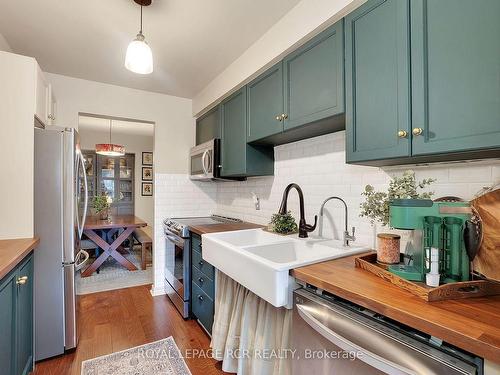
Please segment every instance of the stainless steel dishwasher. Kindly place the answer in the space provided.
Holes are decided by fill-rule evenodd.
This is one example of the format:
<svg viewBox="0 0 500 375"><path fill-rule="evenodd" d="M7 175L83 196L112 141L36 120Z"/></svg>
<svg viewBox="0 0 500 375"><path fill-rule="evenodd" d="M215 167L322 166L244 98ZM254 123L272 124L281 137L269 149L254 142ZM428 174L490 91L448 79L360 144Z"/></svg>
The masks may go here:
<svg viewBox="0 0 500 375"><path fill-rule="evenodd" d="M294 291L292 346L294 351L292 368L294 375L314 375L333 374L337 375L394 374L443 375L452 374L483 374L483 360L446 343L369 310L336 297L319 289L305 288Z"/></svg>

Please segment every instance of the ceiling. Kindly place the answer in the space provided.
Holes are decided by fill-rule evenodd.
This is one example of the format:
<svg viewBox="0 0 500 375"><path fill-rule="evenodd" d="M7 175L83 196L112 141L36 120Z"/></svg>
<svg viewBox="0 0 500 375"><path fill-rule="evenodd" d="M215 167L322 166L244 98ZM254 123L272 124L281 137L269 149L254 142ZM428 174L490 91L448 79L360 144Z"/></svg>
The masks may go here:
<svg viewBox="0 0 500 375"><path fill-rule="evenodd" d="M138 34L140 9L133 0L97 0L75 1L47 0L39 1L18 0L0 2L0 31L11 46L14 52L35 57L44 71L80 78L184 97L192 98L301 0L155 0L151 6L144 8L144 34L153 51L154 71L151 75L143 76L127 71L124 67L124 57L128 43Z"/></svg>
<svg viewBox="0 0 500 375"><path fill-rule="evenodd" d="M112 120L112 134L121 134L143 136L154 136L154 125L151 123L117 120ZM88 131L89 132L102 132L109 133L110 121L111 119L80 115L79 118L79 131L82 132Z"/></svg>

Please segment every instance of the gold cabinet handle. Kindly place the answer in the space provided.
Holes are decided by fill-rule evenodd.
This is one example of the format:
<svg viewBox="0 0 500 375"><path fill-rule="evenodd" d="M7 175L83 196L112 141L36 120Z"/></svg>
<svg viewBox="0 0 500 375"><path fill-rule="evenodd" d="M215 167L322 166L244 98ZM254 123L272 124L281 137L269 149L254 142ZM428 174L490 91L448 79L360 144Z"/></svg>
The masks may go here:
<svg viewBox="0 0 500 375"><path fill-rule="evenodd" d="M412 132L414 134L412 135L419 136L423 134L423 129L421 128L414 128Z"/></svg>
<svg viewBox="0 0 500 375"><path fill-rule="evenodd" d="M286 114L282 114L281 116L283 120L288 118L288 115Z"/></svg>
<svg viewBox="0 0 500 375"><path fill-rule="evenodd" d="M407 138L408 134L409 133L405 130L399 130L397 134L399 138Z"/></svg>
<svg viewBox="0 0 500 375"><path fill-rule="evenodd" d="M22 276L17 279L16 284L21 285L25 285L28 280L28 276Z"/></svg>
<svg viewBox="0 0 500 375"><path fill-rule="evenodd" d="M278 115L277 117L276 115L276 120L281 121L282 121L282 115Z"/></svg>

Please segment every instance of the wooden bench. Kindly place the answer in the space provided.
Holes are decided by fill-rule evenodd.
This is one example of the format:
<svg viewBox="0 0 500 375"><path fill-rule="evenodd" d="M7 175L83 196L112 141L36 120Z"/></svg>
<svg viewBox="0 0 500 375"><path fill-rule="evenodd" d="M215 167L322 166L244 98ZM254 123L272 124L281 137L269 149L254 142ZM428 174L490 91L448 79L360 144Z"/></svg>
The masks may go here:
<svg viewBox="0 0 500 375"><path fill-rule="evenodd" d="M133 234L133 238L141 245L141 267L144 271L146 268L147 252L149 251L151 254L151 258L152 256L152 240L148 234L143 230L138 228L134 230Z"/></svg>

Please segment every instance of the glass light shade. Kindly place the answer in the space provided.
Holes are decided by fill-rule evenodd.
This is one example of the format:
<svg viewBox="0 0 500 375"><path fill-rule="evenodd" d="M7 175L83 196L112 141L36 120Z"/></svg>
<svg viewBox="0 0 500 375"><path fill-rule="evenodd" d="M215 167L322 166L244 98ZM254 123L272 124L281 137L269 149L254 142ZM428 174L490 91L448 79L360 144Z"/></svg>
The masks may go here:
<svg viewBox="0 0 500 375"><path fill-rule="evenodd" d="M107 144L96 144L95 149L97 154L108 156L124 156L125 154L125 147L121 145L113 144L105 143Z"/></svg>
<svg viewBox="0 0 500 375"><path fill-rule="evenodd" d="M125 67L129 70L135 73L142 74L149 74L153 72L153 60L151 48L149 46L145 41L143 34L138 34L135 40L130 43L127 49L125 61Z"/></svg>

